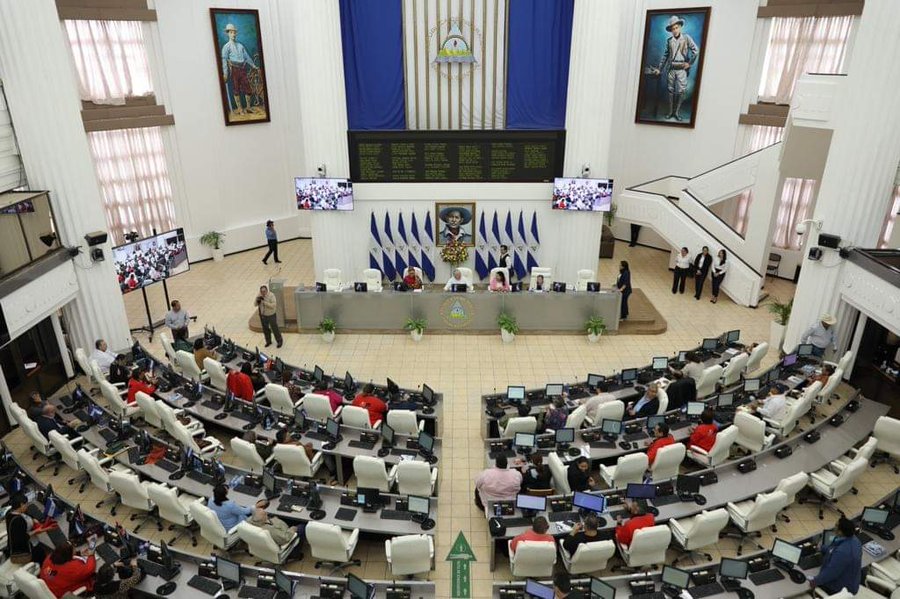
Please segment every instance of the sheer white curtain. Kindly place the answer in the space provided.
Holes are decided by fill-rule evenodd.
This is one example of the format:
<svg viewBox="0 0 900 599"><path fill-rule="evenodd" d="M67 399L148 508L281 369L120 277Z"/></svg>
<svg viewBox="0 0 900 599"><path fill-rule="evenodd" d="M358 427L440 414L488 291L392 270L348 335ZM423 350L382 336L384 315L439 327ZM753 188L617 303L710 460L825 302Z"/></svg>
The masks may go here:
<svg viewBox="0 0 900 599"><path fill-rule="evenodd" d="M760 102L774 102L780 104L789 104L797 81L803 73L840 73L844 62L853 16L835 16L829 17L773 18L758 96Z"/></svg>
<svg viewBox="0 0 900 599"><path fill-rule="evenodd" d="M783 137L784 128L773 126L751 126L750 134L745 139L744 147L740 155L746 155L781 141ZM746 233L747 219L750 205L752 201L752 190L748 189L737 196L736 205L731 225L736 232L743 237Z"/></svg>
<svg viewBox="0 0 900 599"><path fill-rule="evenodd" d="M889 248L894 227L896 224L897 216L900 211L900 184L893 189L893 201L890 211L886 216L879 240L879 248Z"/></svg>
<svg viewBox="0 0 900 599"><path fill-rule="evenodd" d="M143 237L149 236L154 228L161 232L174 228L175 218L171 187L168 173L165 150L159 127L93 132L88 135L106 213L109 231L117 243L125 243L124 233L135 230Z"/></svg>
<svg viewBox="0 0 900 599"><path fill-rule="evenodd" d="M814 179L786 178L784 184L779 208L776 219L772 245L784 249L800 250L803 238L795 233L796 225L803 220L810 218L810 215L818 181Z"/></svg>
<svg viewBox="0 0 900 599"><path fill-rule="evenodd" d="M134 21L76 21L66 20L65 26L78 75L81 99L99 104L124 104L126 98L153 94L153 88L141 23Z"/></svg>

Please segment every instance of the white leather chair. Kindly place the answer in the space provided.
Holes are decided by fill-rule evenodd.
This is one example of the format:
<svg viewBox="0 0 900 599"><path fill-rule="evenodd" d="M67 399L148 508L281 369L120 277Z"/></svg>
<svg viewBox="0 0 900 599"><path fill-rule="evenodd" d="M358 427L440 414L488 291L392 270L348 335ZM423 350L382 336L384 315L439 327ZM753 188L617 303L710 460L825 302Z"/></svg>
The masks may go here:
<svg viewBox="0 0 900 599"><path fill-rule="evenodd" d="M263 459L258 452L255 444L244 440L238 437L232 437L230 440L231 449L237 459L239 466L244 468L255 474L261 474L266 465L273 459L271 455L267 461Z"/></svg>
<svg viewBox="0 0 900 599"><path fill-rule="evenodd" d="M160 342L163 346L165 354L171 365L176 368L180 369L176 356L176 352L174 348L173 341L169 334L162 331L159 335Z"/></svg>
<svg viewBox="0 0 900 599"><path fill-rule="evenodd" d="M274 411L285 415L294 416L295 405L290 396L290 393L286 387L278 384L268 383L264 388L265 397Z"/></svg>
<svg viewBox="0 0 900 599"><path fill-rule="evenodd" d="M74 351L74 355L76 362L81 370L88 378L92 378L93 374L88 355L83 348L77 347Z"/></svg>
<svg viewBox="0 0 900 599"><path fill-rule="evenodd" d="M195 382L208 382L209 376L206 372L201 370L197 365L193 354L184 350L178 350L176 353L176 360L181 370L182 375L190 379Z"/></svg>
<svg viewBox="0 0 900 599"><path fill-rule="evenodd" d="M141 391L137 391L135 395L137 406L140 408L142 417L146 423L158 429L163 429L163 421L157 405L157 401L151 396Z"/></svg>
<svg viewBox="0 0 900 599"><path fill-rule="evenodd" d="M141 409L139 406L129 404L123 399L119 389L104 379L98 383L101 390L102 396L106 399L109 410L115 415L124 418L130 418L136 416L140 416Z"/></svg>
<svg viewBox="0 0 900 599"><path fill-rule="evenodd" d="M835 502L852 490L857 480L863 473L868 465L868 461L862 458L856 458L839 474L832 473L827 467L809 474L809 488L819 497L813 500L807 499L800 500L805 503L809 501L819 504L819 519L824 519L824 511L826 507L841 512Z"/></svg>
<svg viewBox="0 0 900 599"><path fill-rule="evenodd" d="M565 495L571 494L572 491L568 483L567 468L560 458L554 451L547 455L547 460L551 473L554 487L558 493Z"/></svg>
<svg viewBox="0 0 900 599"><path fill-rule="evenodd" d="M131 515L130 520L142 519L132 532L137 533L146 521L151 518L156 519L158 530L164 530L161 521L152 514L155 504L150 500L147 484L141 482L137 474L129 470L111 470L109 474L109 485L119 498L121 504L140 512ZM115 506L110 514L115 515Z"/></svg>
<svg viewBox="0 0 900 599"><path fill-rule="evenodd" d="M521 417L517 416L509 418L506 428L498 426L501 438L514 438L516 433L535 433L537 426L537 421L535 416L529 416Z"/></svg>
<svg viewBox="0 0 900 599"><path fill-rule="evenodd" d="M333 566L332 573L352 565L359 566L361 561L352 559L359 537L359 530L344 531L338 526L334 524L312 521L307 524L306 531L306 536L310 545L311 555L319 560L315 564L316 569L328 563Z"/></svg>
<svg viewBox="0 0 900 599"><path fill-rule="evenodd" d="M236 527L238 537L247 544L250 554L258 558L263 562L274 564L283 564L300 540L299 534L295 533L292 539L284 545L278 545L272 538L269 532L246 521L242 521Z"/></svg>
<svg viewBox="0 0 900 599"><path fill-rule="evenodd" d="M200 527L200 532L201 536L215 547L226 552L240 540L237 534L237 526L233 527L229 532L225 530L218 517L212 510L200 501L196 501L189 505L189 509L192 516Z"/></svg>
<svg viewBox="0 0 900 599"><path fill-rule="evenodd" d="M511 285L510 277L510 273L508 268L502 267L496 267L491 269L488 277L488 283L493 280L497 272L503 272L505 282L506 281L507 285Z"/></svg>
<svg viewBox="0 0 900 599"><path fill-rule="evenodd" d="M559 551L565 568L571 575L594 573L605 569L609 560L615 553L615 543L611 540L580 543L574 554L569 555L562 543L559 544Z"/></svg>
<svg viewBox="0 0 900 599"><path fill-rule="evenodd" d="M854 355L851 350L847 350L843 355L838 362L824 361L823 364L828 364L832 366L836 369L840 369L842 372L846 372L849 367Z"/></svg>
<svg viewBox="0 0 900 599"><path fill-rule="evenodd" d="M392 577L403 576L411 576L416 574L427 573L433 569L434 559L434 545L433 536L422 534L414 534L394 537L385 541L385 555L391 570Z"/></svg>
<svg viewBox="0 0 900 599"><path fill-rule="evenodd" d="M555 543L539 541L521 541L517 545L514 553L511 548L511 541L508 541L509 550L510 568L512 576L533 578L538 577L548 577L552 576L557 555Z"/></svg>
<svg viewBox="0 0 900 599"><path fill-rule="evenodd" d="M870 565L870 574L878 577L882 581L882 586L888 586L890 591L900 587L900 552L896 552L893 556L887 557Z"/></svg>
<svg viewBox="0 0 900 599"><path fill-rule="evenodd" d="M675 565L683 558L698 555L705 557L708 561L712 561L712 555L698 550L718 543L720 533L729 522L729 513L724 507L710 511L703 511L696 516L684 518L680 520L670 519L668 525L676 544L676 548L680 553L679 558L673 561L671 565Z"/></svg>
<svg viewBox="0 0 900 599"><path fill-rule="evenodd" d="M752 453L757 453L770 446L775 438L775 434L767 434L764 421L749 413L744 411L737 411L735 414L733 424L739 431L734 443Z"/></svg>
<svg viewBox="0 0 900 599"><path fill-rule="evenodd" d="M33 448L36 452L32 458L36 460L38 455L42 455L50 459L42 465L37 469L38 473L46 467L51 466L58 468L59 457L56 449L50 442L40 431L36 423L24 416L24 412L20 425L23 430L31 442Z"/></svg>
<svg viewBox="0 0 900 599"><path fill-rule="evenodd" d="M438 469L431 467L429 463L419 460L412 460L400 462L392 468L388 476L390 480L395 481L397 486L397 492L402 495L430 496L434 494L438 476Z"/></svg>
<svg viewBox="0 0 900 599"><path fill-rule="evenodd" d="M736 441L738 434L737 426L731 425L722 430L717 433L715 441L709 452L708 452L697 446L691 446L688 451L688 456L693 460L699 464L706 467L713 467L718 465L727 460L732 446Z"/></svg>
<svg viewBox="0 0 900 599"><path fill-rule="evenodd" d="M369 268L362 271L362 279L366 284L368 292L381 292L383 288L382 285L382 280L383 276L380 270Z"/></svg>
<svg viewBox="0 0 900 599"><path fill-rule="evenodd" d="M578 430L582 427L586 419L587 411L587 405L580 405L569 413L563 428L570 428ZM555 429L547 428L545 430L546 433L554 433Z"/></svg>
<svg viewBox="0 0 900 599"><path fill-rule="evenodd" d="M395 434L399 434L416 437L424 428L424 420L418 422L414 411L401 409L395 410L388 410L386 421L388 425L394 430Z"/></svg>
<svg viewBox="0 0 900 599"><path fill-rule="evenodd" d="M214 437L206 435L204 429L193 431L176 421L174 425L175 429L173 435L184 447L189 448L196 454L202 457L210 457L217 456L224 452L224 448L220 442Z"/></svg>
<svg viewBox="0 0 900 599"><path fill-rule="evenodd" d="M341 417L341 423L346 426L366 430L379 429L381 425L381 420L377 420L374 426L370 423L370 419L368 410L357 406L343 406Z"/></svg>
<svg viewBox="0 0 900 599"><path fill-rule="evenodd" d="M774 491L770 493L759 493L754 500L748 500L737 503L729 502L727 508L730 517L738 532L728 536L733 536L739 538L739 544L736 555L741 555L744 542L752 536L759 536L762 529L775 526L777 515L787 506L787 496L782 491ZM756 543L759 549L764 549Z"/></svg>
<svg viewBox="0 0 900 599"><path fill-rule="evenodd" d="M316 474L323 463L323 455L321 451L314 454L312 462L309 460L304 447L295 445L281 444L276 444L273 450L272 457L281 467L282 473L287 476L298 477L306 479L312 478Z"/></svg>
<svg viewBox="0 0 900 599"><path fill-rule="evenodd" d="M745 353L740 353L729 361L723 372L721 379L721 384L727 388L739 382L749 360L749 355Z"/></svg>
<svg viewBox="0 0 900 599"><path fill-rule="evenodd" d="M26 567L21 567L13 573L13 580L21 593L29 599L56 599L55 593L51 592L44 580L40 578ZM87 591L86 587L82 586L75 590L71 595L81 596Z"/></svg>
<svg viewBox="0 0 900 599"><path fill-rule="evenodd" d="M696 385L697 391L697 398L701 399L710 395L716 392L716 385L721 378L724 370L722 366L715 364L704 369Z"/></svg>
<svg viewBox="0 0 900 599"><path fill-rule="evenodd" d="M108 382L107 378L100 368L99 363L95 360L91 360L89 361L91 372L91 376L94 382L98 384L102 382ZM126 389L127 383L121 382L123 383L109 383L111 384L122 392Z"/></svg>
<svg viewBox="0 0 900 599"><path fill-rule="evenodd" d="M552 288L552 269L544 267L535 267L531 269L530 276L529 291L534 291L537 281L537 276L542 275L543 277L543 291L550 291Z"/></svg>
<svg viewBox="0 0 900 599"><path fill-rule="evenodd" d="M113 504L112 510L119 504L119 497L114 493L109 481L109 471L105 466L113 461L112 458L105 458L101 461L97 456L100 450L96 449L88 450L82 448L78 450L78 463L88 475L89 479L94 486L101 490L106 496L104 499L96 503L95 507L99 508L105 503L112 500ZM117 469L124 468L123 466L113 465L112 468Z"/></svg>
<svg viewBox="0 0 900 599"><path fill-rule="evenodd" d="M159 414L163 429L172 436L175 437L179 426L186 428L192 432L199 432L204 430L203 424L199 421L191 418L187 424L182 423L177 417L184 415L184 410L171 407L169 404L162 400L157 400L156 405L157 413Z"/></svg>
<svg viewBox="0 0 900 599"><path fill-rule="evenodd" d="M326 286L326 291L332 291L339 292L343 289L342 276L342 270L335 268L324 269L323 277L323 281Z"/></svg>
<svg viewBox="0 0 900 599"><path fill-rule="evenodd" d="M227 393L227 374L225 368L219 361L209 357L205 357L203 361L204 369L209 378L209 385L214 389L222 393Z"/></svg>
<svg viewBox="0 0 900 599"><path fill-rule="evenodd" d="M360 455L356 455L353 460L353 467L357 480L357 488L370 488L377 489L382 492L388 492L393 483L386 470L385 462L382 458Z"/></svg>
<svg viewBox="0 0 900 599"><path fill-rule="evenodd" d="M806 473L801 471L780 480L774 491L779 491L784 493L787 499L785 509L778 515L786 522L790 522L790 518L786 513L787 509L794 503L797 493L801 491L808 483L809 477Z"/></svg>
<svg viewBox="0 0 900 599"><path fill-rule="evenodd" d="M804 394L797 400L793 402L788 402L779 419L775 419L763 418L768 430L778 436L783 438L790 434L797 426L801 418L809 412L812 406L812 396L821 384L817 380L808 387L814 391Z"/></svg>
<svg viewBox="0 0 900 599"><path fill-rule="evenodd" d="M658 450L653 463L650 467L650 477L654 483L662 481L676 477L679 473L680 465L686 454L686 448L684 444L676 443L664 447Z"/></svg>
<svg viewBox="0 0 900 599"><path fill-rule="evenodd" d="M575 291L586 291L588 283L595 281L595 271L590 269L580 269L577 273L577 279L575 285Z"/></svg>
<svg viewBox="0 0 900 599"><path fill-rule="evenodd" d="M857 458L862 458L869 462L876 451L878 441L874 436L870 436L863 445L858 448L852 448L844 455L831 462L827 467L838 475L842 471L849 465L851 461Z"/></svg>
<svg viewBox="0 0 900 599"><path fill-rule="evenodd" d="M474 291L474 285L471 283L474 283L473 272L471 268L465 267L457 267L458 270L460 270L462 277L466 280L470 282L470 292Z"/></svg>
<svg viewBox="0 0 900 599"><path fill-rule="evenodd" d="M615 420L622 421L624 416L625 404L619 400L607 400L604 398L592 398L585 404L587 411L585 420L592 426L599 426L603 420ZM596 403L596 407L592 408L592 402L602 402L603 403Z"/></svg>
<svg viewBox="0 0 900 599"><path fill-rule="evenodd" d="M748 376L759 369L762 361L768 352L769 348L768 342L760 342L751 352L748 361L745 367L745 372Z"/></svg>
<svg viewBox="0 0 900 599"><path fill-rule="evenodd" d="M658 525L635 530L630 546L625 546L617 543L621 555L627 568L634 569L666 563L666 550L671 540L672 534L668 526L664 525Z"/></svg>
<svg viewBox="0 0 900 599"><path fill-rule="evenodd" d="M19 565L14 563L9 559L7 559L0 564L0 597L5 598L10 598L18 596L19 591L18 584L14 578L17 571L22 569L33 576L39 576L40 564L32 562L28 564Z"/></svg>
<svg viewBox="0 0 900 599"><path fill-rule="evenodd" d="M877 465L881 463L889 463L893 468L896 474L900 474L900 468L898 468L898 459L900 459L900 420L885 416L881 416L876 422L872 434L877 440L876 452L873 458L872 464Z"/></svg>
<svg viewBox="0 0 900 599"><path fill-rule="evenodd" d="M824 385L818 393L815 401L819 406L824 401L830 405L833 399L837 399L839 397L835 391L842 381L844 371L838 367L833 374L829 376Z"/></svg>
<svg viewBox="0 0 900 599"><path fill-rule="evenodd" d="M658 407L656 415L660 415L665 413L668 409L669 400L666 389L661 386L657 387L657 395Z"/></svg>
<svg viewBox="0 0 900 599"><path fill-rule="evenodd" d="M309 393L304 395L300 402L306 413L306 417L319 422L323 422L330 418L337 419L341 413L343 406L339 406L336 411L332 411L329 399L327 396L313 393Z"/></svg>
<svg viewBox="0 0 900 599"><path fill-rule="evenodd" d="M197 539L192 527L194 520L190 510L191 504L200 500L196 497L186 494L179 495L178 489L163 484L152 482L147 485L147 491L150 501L157 506L159 517L170 523L169 530L175 529L179 530L177 535L167 542L170 546L174 544L184 535L190 535L192 546L197 546Z"/></svg>
<svg viewBox="0 0 900 599"><path fill-rule="evenodd" d="M624 488L630 483L640 484L643 480L644 474L648 466L648 459L646 453L635 453L623 455L619 457L615 466L606 466L601 464L599 468L600 476L609 488Z"/></svg>
<svg viewBox="0 0 900 599"><path fill-rule="evenodd" d="M61 461L75 473L80 473L78 477L68 479L67 484L72 485L79 480L83 481L79 492L83 491L88 476L83 471L78 461L78 457L76 445L84 445L84 439L81 437L71 440L55 430L49 432L48 438L51 444L57 451Z"/></svg>

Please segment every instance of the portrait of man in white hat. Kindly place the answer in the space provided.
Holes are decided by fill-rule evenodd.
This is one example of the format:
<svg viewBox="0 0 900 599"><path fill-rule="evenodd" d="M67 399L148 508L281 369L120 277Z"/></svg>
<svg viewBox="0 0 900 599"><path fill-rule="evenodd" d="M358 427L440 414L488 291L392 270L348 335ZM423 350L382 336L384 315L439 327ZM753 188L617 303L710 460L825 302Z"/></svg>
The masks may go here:
<svg viewBox="0 0 900 599"><path fill-rule="evenodd" d="M238 10L210 9L213 21L213 27L216 44L223 104L227 125L269 120L268 107L258 12L254 10Z"/></svg>

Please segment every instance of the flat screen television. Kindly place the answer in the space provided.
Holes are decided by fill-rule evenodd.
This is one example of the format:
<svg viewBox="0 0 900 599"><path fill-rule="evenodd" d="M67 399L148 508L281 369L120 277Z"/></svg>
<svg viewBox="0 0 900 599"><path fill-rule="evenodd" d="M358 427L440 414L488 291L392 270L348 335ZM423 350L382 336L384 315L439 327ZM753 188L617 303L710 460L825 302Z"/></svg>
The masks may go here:
<svg viewBox="0 0 900 599"><path fill-rule="evenodd" d="M353 210L353 198L352 183L349 179L327 178L307 178L297 177L295 181L295 191L298 210L331 210L348 211Z"/></svg>
<svg viewBox="0 0 900 599"><path fill-rule="evenodd" d="M114 264L120 288L123 294L140 289L176 275L187 272L190 268L183 230L179 228L134 242L112 248Z"/></svg>
<svg viewBox="0 0 900 599"><path fill-rule="evenodd" d="M610 211L613 187L613 179L605 179L561 178L555 178L552 202L552 208L560 210L587 211L600 211L605 212Z"/></svg>

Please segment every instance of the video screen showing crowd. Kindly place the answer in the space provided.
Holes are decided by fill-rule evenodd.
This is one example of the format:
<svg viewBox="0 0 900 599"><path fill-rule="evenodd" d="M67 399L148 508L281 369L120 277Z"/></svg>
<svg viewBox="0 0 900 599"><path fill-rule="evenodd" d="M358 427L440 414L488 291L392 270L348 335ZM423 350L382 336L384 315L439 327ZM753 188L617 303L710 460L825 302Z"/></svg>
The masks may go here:
<svg viewBox="0 0 900 599"><path fill-rule="evenodd" d="M190 270L183 229L179 228L171 231L128 244L113 248L113 256L120 290L125 294Z"/></svg>
<svg viewBox="0 0 900 599"><path fill-rule="evenodd" d="M295 190L298 210L339 210L346 211L353 210L353 198L352 183L347 179L325 178L303 178L297 177L295 181Z"/></svg>
<svg viewBox="0 0 900 599"><path fill-rule="evenodd" d="M552 203L553 209L562 210L587 211L610 211L613 188L613 180L607 179L561 178L556 178L554 182L554 189Z"/></svg>

